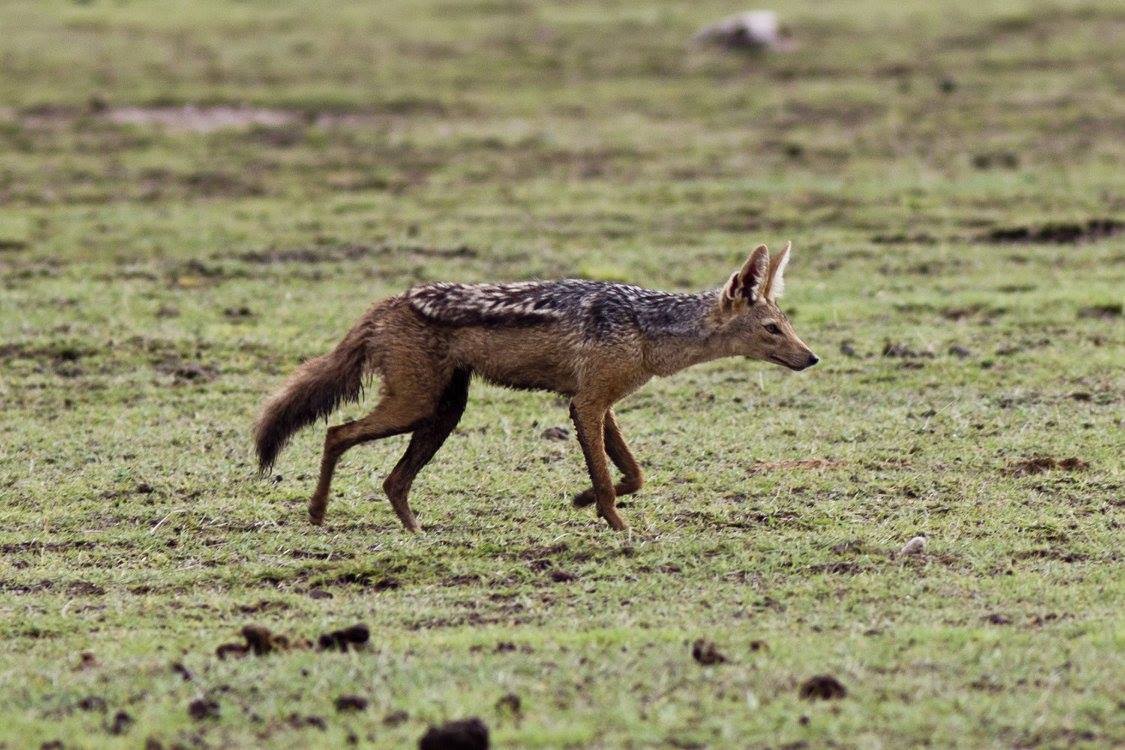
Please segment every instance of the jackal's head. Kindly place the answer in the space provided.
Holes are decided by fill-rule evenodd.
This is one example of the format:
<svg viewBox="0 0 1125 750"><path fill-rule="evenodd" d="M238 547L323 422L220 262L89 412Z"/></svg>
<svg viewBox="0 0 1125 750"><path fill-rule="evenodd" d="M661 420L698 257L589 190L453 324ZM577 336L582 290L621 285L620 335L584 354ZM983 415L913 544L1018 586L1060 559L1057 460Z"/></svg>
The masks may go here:
<svg viewBox="0 0 1125 750"><path fill-rule="evenodd" d="M766 245L758 246L740 270L734 272L720 293L717 314L717 334L731 353L780 364L793 370L803 370L815 364L820 360L796 334L791 323L775 302L784 290L784 275L792 243L787 243L782 251L771 259Z"/></svg>

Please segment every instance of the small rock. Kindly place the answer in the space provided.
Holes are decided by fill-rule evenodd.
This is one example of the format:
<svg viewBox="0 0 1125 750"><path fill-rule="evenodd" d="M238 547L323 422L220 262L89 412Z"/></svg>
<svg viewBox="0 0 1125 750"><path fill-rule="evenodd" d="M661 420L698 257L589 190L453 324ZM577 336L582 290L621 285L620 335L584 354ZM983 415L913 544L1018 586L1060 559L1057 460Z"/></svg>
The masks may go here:
<svg viewBox="0 0 1125 750"><path fill-rule="evenodd" d="M438 727L430 726L419 742L419 750L487 750L490 746L488 727L478 718L474 717L468 719L452 721Z"/></svg>
<svg viewBox="0 0 1125 750"><path fill-rule="evenodd" d="M795 48L786 31L780 26L776 12L768 10L755 10L737 14L721 20L700 30L693 38L696 43L709 44L735 50L744 50L756 52L773 51L789 51Z"/></svg>
<svg viewBox="0 0 1125 750"><path fill-rule="evenodd" d="M541 438L549 440L568 440L570 436L570 431L565 427L559 426L555 426L546 429L541 434Z"/></svg>
<svg viewBox="0 0 1125 750"><path fill-rule="evenodd" d="M923 535L919 535L912 538L903 546L899 552L899 556L906 556L921 555L925 550L927 541L927 537Z"/></svg>

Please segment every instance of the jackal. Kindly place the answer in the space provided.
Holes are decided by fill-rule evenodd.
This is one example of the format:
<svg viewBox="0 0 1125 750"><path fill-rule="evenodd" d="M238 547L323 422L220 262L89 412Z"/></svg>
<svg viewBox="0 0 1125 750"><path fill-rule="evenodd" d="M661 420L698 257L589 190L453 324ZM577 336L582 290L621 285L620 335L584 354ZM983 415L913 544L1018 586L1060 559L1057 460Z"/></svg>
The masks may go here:
<svg viewBox="0 0 1125 750"><path fill-rule="evenodd" d="M512 388L548 390L570 397L570 412L593 486L573 498L576 506L596 504L598 514L616 531L627 527L615 509L615 498L640 490L644 476L620 432L611 406L655 376L666 376L703 361L742 355L801 371L819 362L775 302L782 292L790 243L772 260L765 245L757 247L722 288L695 294L668 293L623 284L582 280L485 284L430 283L374 304L330 353L304 362L264 405L254 433L260 469L267 472L293 433L361 396L366 379L377 373L383 381L382 397L373 412L362 418L328 428L317 485L307 508L313 524L323 523L332 476L342 454L359 443L412 432L407 450L382 485L395 512L408 531L421 530L408 504L408 493L417 474L430 461L457 424L465 408L471 375ZM606 457L623 473L615 486Z"/></svg>

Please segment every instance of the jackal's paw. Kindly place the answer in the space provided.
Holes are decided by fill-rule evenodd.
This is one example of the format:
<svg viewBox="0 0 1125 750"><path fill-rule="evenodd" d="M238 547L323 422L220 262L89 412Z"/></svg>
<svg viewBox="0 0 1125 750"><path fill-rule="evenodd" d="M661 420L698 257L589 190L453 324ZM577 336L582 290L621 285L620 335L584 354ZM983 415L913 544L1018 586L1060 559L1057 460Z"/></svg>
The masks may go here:
<svg viewBox="0 0 1125 750"><path fill-rule="evenodd" d="M320 514L309 512L309 521L312 525L317 526L323 525L324 521L324 513L318 513Z"/></svg>
<svg viewBox="0 0 1125 750"><path fill-rule="evenodd" d="M584 491L574 496L572 503L574 507L579 508L586 507L595 503L596 499L592 488Z"/></svg>

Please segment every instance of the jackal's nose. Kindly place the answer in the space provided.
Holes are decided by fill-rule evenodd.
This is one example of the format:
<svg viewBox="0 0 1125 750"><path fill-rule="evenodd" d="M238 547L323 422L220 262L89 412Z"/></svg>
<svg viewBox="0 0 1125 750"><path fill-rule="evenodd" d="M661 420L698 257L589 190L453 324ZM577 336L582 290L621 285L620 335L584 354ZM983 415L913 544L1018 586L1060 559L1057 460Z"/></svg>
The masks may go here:
<svg viewBox="0 0 1125 750"><path fill-rule="evenodd" d="M814 354L810 352L805 362L799 369L803 370L811 367L815 365L820 361L818 357Z"/></svg>

